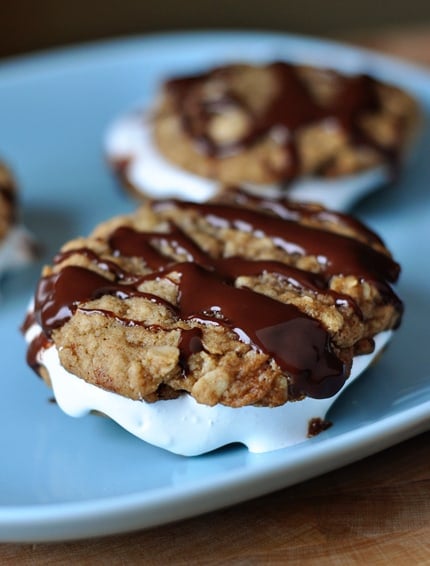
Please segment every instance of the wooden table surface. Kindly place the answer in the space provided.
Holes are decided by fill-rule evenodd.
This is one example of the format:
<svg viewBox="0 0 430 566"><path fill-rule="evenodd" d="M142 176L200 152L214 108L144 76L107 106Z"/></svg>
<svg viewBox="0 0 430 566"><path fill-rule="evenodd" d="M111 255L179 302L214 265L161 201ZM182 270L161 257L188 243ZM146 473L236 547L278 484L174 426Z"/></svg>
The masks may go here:
<svg viewBox="0 0 430 566"><path fill-rule="evenodd" d="M106 565L143 564L147 565L180 564L285 564L351 565L360 564L373 566L388 564L430 565L430 431L356 463L307 482L237 506L173 524L131 534L57 544L0 544L0 565L50 565L59 564ZM430 65L430 28L409 31L393 31L353 36L354 42Z"/></svg>

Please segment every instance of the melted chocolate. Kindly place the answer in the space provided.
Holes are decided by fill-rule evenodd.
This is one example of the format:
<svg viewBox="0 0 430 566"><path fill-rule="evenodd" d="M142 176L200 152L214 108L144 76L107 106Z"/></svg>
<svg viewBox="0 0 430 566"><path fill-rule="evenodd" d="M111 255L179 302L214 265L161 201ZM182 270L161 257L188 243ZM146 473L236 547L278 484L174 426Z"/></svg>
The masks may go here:
<svg viewBox="0 0 430 566"><path fill-rule="evenodd" d="M130 274L121 269L117 264L112 261L104 260L106 259L101 260L98 254L88 248L78 248L57 254L54 258L53 264L59 264L76 254L84 256L97 266L100 269L110 274L115 276L116 280L124 280L129 278Z"/></svg>
<svg viewBox="0 0 430 566"><path fill-rule="evenodd" d="M50 346L49 340L45 334L41 333L33 339L28 348L26 358L27 363L37 374L40 365L37 358L40 351Z"/></svg>
<svg viewBox="0 0 430 566"><path fill-rule="evenodd" d="M399 148L403 135L402 123L398 123L398 138L394 147L388 148L382 147L361 128L360 121L361 116L379 111L381 107L374 79L366 75L346 76L331 71L332 80L337 83L338 91L329 104L322 105L314 98L294 65L283 62L276 62L267 67L274 74L278 87L277 93L262 112L257 114L249 109L245 101L228 87L228 75L235 72L234 66L216 69L208 73L197 76L170 80L166 84L166 90L170 95L181 118L183 129L195 142L200 151L211 157L223 157L240 151L259 141L262 137L276 133L277 140L283 147L288 158L284 169L279 176L286 181L299 175L301 170L297 145L295 135L298 130L308 125L327 121L346 133L351 143L357 146L364 145L371 147L383 156L391 166L393 172L397 169L399 158ZM233 106L248 114L252 125L245 135L234 143L218 144L210 137L208 128L211 118ZM223 86L219 88L219 93L211 98L204 94L204 86L208 81L218 82ZM325 175L324 166L320 173ZM330 164L326 166L328 172Z"/></svg>
<svg viewBox="0 0 430 566"><path fill-rule="evenodd" d="M328 333L319 322L307 316L294 306L280 302L246 288L238 288L227 284L224 279L196 264L182 264L179 299L179 305L182 318L225 325L238 335L241 340L272 356L286 373L293 375L296 388L312 397L329 397L339 390L345 380L345 367L332 351Z"/></svg>
<svg viewBox="0 0 430 566"><path fill-rule="evenodd" d="M310 438L316 436L322 432L326 430L332 426L332 424L330 421L324 420L318 417L309 420L308 425L308 432L307 436Z"/></svg>
<svg viewBox="0 0 430 566"><path fill-rule="evenodd" d="M201 328L197 327L186 330L182 330L178 346L180 351L180 357L179 361L184 375L187 375L189 371L188 362L191 355L200 352L204 350L202 339L203 334Z"/></svg>
<svg viewBox="0 0 430 566"><path fill-rule="evenodd" d="M304 394L316 398L331 397L342 387L349 371L333 350L330 336L320 322L306 315L293 305L283 303L245 287L235 288L234 281L240 275L256 276L266 272L286 278L291 285L316 293L327 293L331 275L337 273L352 274L374 280L385 294L386 300L395 304L395 296L387 282L397 279L400 267L387 256L353 239L302 225L269 213L242 207L222 204L202 204L175 202L176 207L191 209L215 226L249 231L258 236L269 236L281 247L299 254L312 254L319 258L325 270L322 274L309 273L276 261L255 261L242 258L211 257L186 234L171 222L167 233L137 231L129 227L119 227L111 234L109 245L114 256L142 258L153 272L139 276L129 273L85 248L57 256L56 262L66 259L69 253L80 253L86 256L94 266L106 272L106 277L83 267L66 266L58 273L41 279L36 293L35 316L46 337L69 320L77 308L89 314L96 312L127 326L146 326L144 322L121 318L111 311L86 307L82 304L105 295L113 295L123 300L132 297L143 297L170 310L174 319L194 322L196 327L181 331L179 343L180 361L184 374L188 373L188 360L191 355L204 349L202 327L209 325L221 325L237 335L241 341L274 358L283 371L292 377L291 391L296 395ZM177 301L174 305L157 296L139 290L139 286L146 281L171 277L174 272L178 286ZM151 205L156 209L171 206L173 202L157 201ZM178 262L171 258L172 251L185 259ZM338 304L352 299L334 295ZM38 346L34 342L29 349L36 350Z"/></svg>
<svg viewBox="0 0 430 566"><path fill-rule="evenodd" d="M11 205L15 204L16 200L16 194L11 185L0 185L0 197L9 204Z"/></svg>
<svg viewBox="0 0 430 566"><path fill-rule="evenodd" d="M80 303L91 301L106 295L112 295L123 300L132 297L141 297L170 309L174 309L171 304L158 296L148 293L138 291L136 284L116 284L95 272L79 266L67 266L59 272L41 279L37 289L35 304L35 313L37 321L47 336L51 335L53 330L60 327L69 320ZM105 311L106 316L108 311Z"/></svg>
<svg viewBox="0 0 430 566"><path fill-rule="evenodd" d="M353 275L373 280L385 280L391 282L397 281L400 270L400 266L388 256L357 240L338 234L311 227L246 208L216 203L207 203L203 204L175 201L175 205L180 208L194 209L215 227L237 229L272 238L275 244L289 253L295 253L299 255L312 255L318 258L326 273L330 275L338 274ZM167 206L161 200L157 206Z"/></svg>

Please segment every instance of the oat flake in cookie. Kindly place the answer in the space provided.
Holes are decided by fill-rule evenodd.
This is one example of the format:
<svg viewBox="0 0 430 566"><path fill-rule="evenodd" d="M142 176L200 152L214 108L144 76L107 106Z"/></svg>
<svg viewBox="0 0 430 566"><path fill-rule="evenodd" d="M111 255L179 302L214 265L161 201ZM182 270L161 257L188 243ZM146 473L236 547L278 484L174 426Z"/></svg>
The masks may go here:
<svg viewBox="0 0 430 566"><path fill-rule="evenodd" d="M401 321L402 304L390 286L397 281L400 269L378 236L351 217L318 206L255 198L237 190L216 200L200 204L175 200L153 200L129 216L118 217L98 226L89 237L72 240L62 248L51 266L45 267L35 295L34 306L24 323L29 363L53 388L60 407L70 415L80 416L93 409L105 413L141 439L185 456L199 454L233 442L240 442L256 453L276 449L304 440L325 424L320 421L340 391L372 361Z"/></svg>
<svg viewBox="0 0 430 566"><path fill-rule="evenodd" d="M28 264L38 255L38 248L33 238L18 220L18 202L17 187L10 171L4 164L0 162L0 277L8 271Z"/></svg>
<svg viewBox="0 0 430 566"><path fill-rule="evenodd" d="M151 112L136 112L124 115L110 128L106 141L107 156L124 184L138 192L155 196L176 196L200 202L213 195L220 185L239 185L264 196L278 194L287 188L289 198L320 202L326 206L345 211L360 197L396 176L416 130L419 115L416 102L403 90L365 75L346 76L332 70L280 62L261 66L242 64L219 67L200 75L174 78L164 84L158 100Z"/></svg>

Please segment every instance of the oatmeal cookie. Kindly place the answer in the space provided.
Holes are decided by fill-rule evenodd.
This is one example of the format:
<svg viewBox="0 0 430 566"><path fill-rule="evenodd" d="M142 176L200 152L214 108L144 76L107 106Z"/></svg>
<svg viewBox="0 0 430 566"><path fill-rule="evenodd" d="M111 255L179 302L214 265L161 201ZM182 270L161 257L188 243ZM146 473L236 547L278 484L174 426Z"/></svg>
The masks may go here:
<svg viewBox="0 0 430 566"><path fill-rule="evenodd" d="M9 170L4 164L0 162L0 245L3 242L11 228L16 221L16 213L17 203L16 186Z"/></svg>
<svg viewBox="0 0 430 566"><path fill-rule="evenodd" d="M276 407L308 397L319 399L336 395L347 381L354 357L373 352L375 335L399 326L403 306L391 288L401 270L379 237L355 219L314 205L293 203L285 199L271 200L252 197L238 190L203 204L174 200L151 200L133 214L115 218L98 226L89 237L75 239L64 246L51 264L44 269L24 330L30 330L28 361L49 383L52 377L41 362L43 351L55 347L63 369L92 385L129 399L151 403L186 395L206 406L246 407Z"/></svg>
<svg viewBox="0 0 430 566"><path fill-rule="evenodd" d="M309 175L336 177L353 173L386 163L396 168L417 120L416 102L403 90L376 80L367 75L347 76L331 70L279 62L263 66L233 65L217 68L201 75L170 80L165 84L154 122L154 134L157 145L163 155L176 164L199 175L217 179L225 184L248 183L262 184L286 182L298 176Z"/></svg>
<svg viewBox="0 0 430 566"><path fill-rule="evenodd" d="M8 167L0 162L0 275L7 271L27 264L37 257L39 252L39 248L31 234L24 228L20 222L19 217L18 193L15 181Z"/></svg>
<svg viewBox="0 0 430 566"><path fill-rule="evenodd" d="M171 79L164 83L156 103L150 108L122 114L109 128L105 140L106 153L110 164L122 183L136 196L168 197L181 198L202 202L214 196L221 186L237 185L261 196L283 196L287 190L289 199L320 203L329 208L346 211L360 198L396 178L415 138L420 114L417 102L402 89L379 81L367 75L347 76L333 70L281 62L262 65L238 64L216 68L199 75Z"/></svg>

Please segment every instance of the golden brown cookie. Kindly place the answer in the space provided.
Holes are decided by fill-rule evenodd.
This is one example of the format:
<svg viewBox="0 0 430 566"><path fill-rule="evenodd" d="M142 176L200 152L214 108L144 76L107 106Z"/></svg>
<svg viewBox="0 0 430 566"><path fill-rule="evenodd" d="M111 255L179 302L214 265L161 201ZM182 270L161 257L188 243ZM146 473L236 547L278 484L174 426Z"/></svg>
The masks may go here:
<svg viewBox="0 0 430 566"><path fill-rule="evenodd" d="M391 288L400 271L381 239L356 220L313 205L258 199L236 191L227 199L200 204L180 201L151 201L132 215L115 218L99 226L89 237L75 239L63 247L51 266L45 268L36 293L35 305L26 327L36 322L39 330L32 338L29 348L29 362L49 380L40 367L40 352L55 345L62 366L69 372L98 387L134 400L153 402L186 394L203 404L236 407L253 405L273 407L307 397L320 398L334 396L347 380L354 356L372 352L374 335L398 327L403 307Z"/></svg>
<svg viewBox="0 0 430 566"><path fill-rule="evenodd" d="M308 175L337 177L389 163L391 167L396 167L416 125L417 109L415 101L403 90L376 80L366 75L346 76L331 70L280 62L262 66L232 65L218 68L201 75L170 80L165 84L154 122L155 140L162 154L174 163L199 175L216 179L227 184L253 183L257 184L282 183L299 176Z"/></svg>

